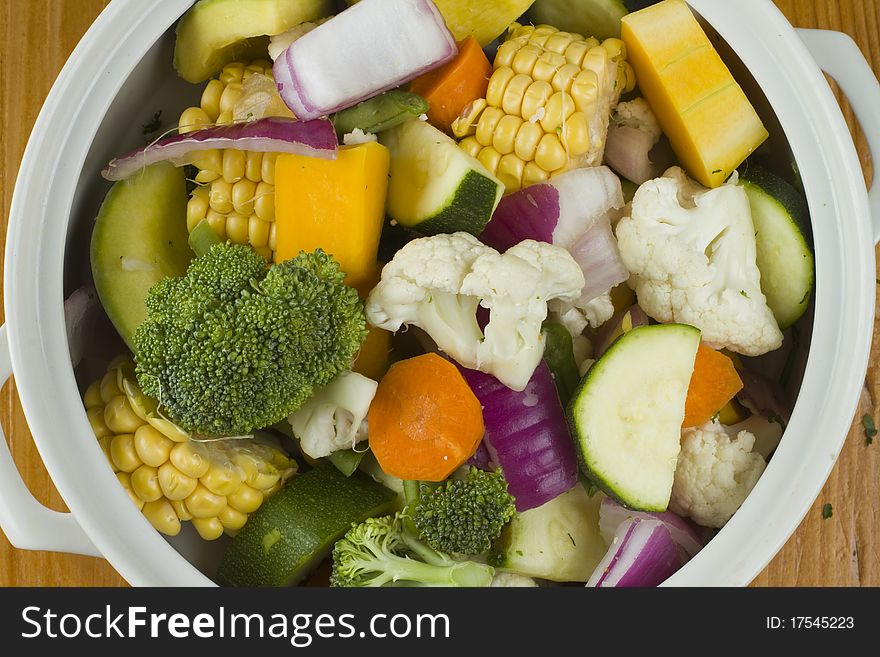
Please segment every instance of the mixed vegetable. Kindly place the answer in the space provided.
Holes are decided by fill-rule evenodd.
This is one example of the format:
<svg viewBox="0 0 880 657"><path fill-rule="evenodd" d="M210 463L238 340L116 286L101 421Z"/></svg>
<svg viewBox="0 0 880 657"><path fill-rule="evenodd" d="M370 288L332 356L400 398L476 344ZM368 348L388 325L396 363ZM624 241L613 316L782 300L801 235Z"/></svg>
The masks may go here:
<svg viewBox="0 0 880 657"><path fill-rule="evenodd" d="M785 392L799 344L797 323L809 306L814 277L805 200L794 186L758 164L768 132L684 0L502 0L476 4L461 0L362 0L341 11L326 0L198 0L178 24L174 66L181 78L204 87L199 105L182 111L176 132L110 162L102 175L113 183L97 218L90 247L94 288L77 291L65 305L75 340L96 295L129 351L111 362L83 394L88 418L111 467L133 501L158 531L174 537L188 520L204 541L227 537L216 580L229 586L292 585L330 570L330 586L534 586L573 582L593 586L654 586L676 572L737 511L759 479L780 439L791 408Z"/></svg>

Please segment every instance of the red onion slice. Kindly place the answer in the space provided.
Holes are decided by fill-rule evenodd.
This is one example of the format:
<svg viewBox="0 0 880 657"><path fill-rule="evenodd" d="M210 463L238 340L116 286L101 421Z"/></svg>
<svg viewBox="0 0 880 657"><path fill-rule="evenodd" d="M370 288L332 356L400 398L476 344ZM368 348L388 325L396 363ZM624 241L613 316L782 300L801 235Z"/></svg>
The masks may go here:
<svg viewBox="0 0 880 657"><path fill-rule="evenodd" d="M686 520L671 512L650 512L634 511L626 508L610 497L605 497L600 507L599 518L599 529L602 537L608 545L612 544L616 531L623 523L634 519L659 521L665 526L673 540L691 557L702 549L703 543L696 531Z"/></svg>
<svg viewBox="0 0 880 657"><path fill-rule="evenodd" d="M317 118L353 105L410 80L451 60L457 53L457 46L438 9L431 0L362 0L295 41L275 61L273 72L281 97L294 113L302 119Z"/></svg>
<svg viewBox="0 0 880 657"><path fill-rule="evenodd" d="M524 511L541 505L578 485L578 465L573 443L569 434L562 407L548 366L542 360L524 391L518 392L509 389L492 376L478 371L459 368L482 406L486 433L483 441L493 462L499 466L507 479L510 493L515 497L517 511Z"/></svg>
<svg viewBox="0 0 880 657"><path fill-rule="evenodd" d="M207 150L232 148L244 151L287 153L297 154L327 159L336 159L338 143L333 124L328 120L298 121L284 117L268 117L255 121L216 127L168 137L112 160L102 173L103 178L112 181L123 180L146 167L161 161L168 161L178 167L192 162L194 153Z"/></svg>
<svg viewBox="0 0 880 657"><path fill-rule="evenodd" d="M672 538L664 523L657 520L634 518L625 521L617 528L608 551L586 584L587 587L656 587L679 569L683 563L680 548Z"/></svg>
<svg viewBox="0 0 880 657"><path fill-rule="evenodd" d="M94 329L102 312L102 308L95 289L91 284L76 289L64 302L64 309L67 339L72 367L76 367L80 362L85 354L88 341L93 338Z"/></svg>

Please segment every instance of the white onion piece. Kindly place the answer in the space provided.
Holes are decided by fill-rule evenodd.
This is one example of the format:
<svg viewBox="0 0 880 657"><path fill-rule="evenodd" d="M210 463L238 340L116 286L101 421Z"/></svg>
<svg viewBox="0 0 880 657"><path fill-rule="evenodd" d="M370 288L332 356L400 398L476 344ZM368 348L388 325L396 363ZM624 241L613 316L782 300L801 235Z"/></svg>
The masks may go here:
<svg viewBox="0 0 880 657"><path fill-rule="evenodd" d="M661 521L635 518L626 521L620 525L615 533L608 551L586 584L587 587L652 587L658 585L678 570L682 564L681 549L671 537L665 525Z"/></svg>
<svg viewBox="0 0 880 657"><path fill-rule="evenodd" d="M457 53L457 46L438 9L430 0L362 0L295 41L275 61L273 72L281 97L294 113L302 119L314 119L353 105L410 80L451 60Z"/></svg>
<svg viewBox="0 0 880 657"><path fill-rule="evenodd" d="M618 528L627 521L635 519L659 521L664 524L673 540L691 557L702 549L703 544L696 531L688 522L672 512L646 512L627 509L611 497L605 497L600 507L599 518L599 531L606 544L610 545Z"/></svg>
<svg viewBox="0 0 880 657"><path fill-rule="evenodd" d="M609 210L623 208L624 202L620 180L607 166L574 169L556 176L548 182L559 191L559 214L552 235L552 243L570 250L574 243L604 217Z"/></svg>
<svg viewBox="0 0 880 657"><path fill-rule="evenodd" d="M578 305L582 305L607 292L615 286L627 280L630 275L621 258L617 242L607 218L603 217L593 223L591 227L571 244L568 250L583 271L585 282Z"/></svg>
<svg viewBox="0 0 880 657"><path fill-rule="evenodd" d="M663 170L662 165L650 162L650 152L656 143L654 136L648 131L625 125L617 125L612 123L609 127L604 155L604 162L622 176L639 185L659 176Z"/></svg>
<svg viewBox="0 0 880 657"><path fill-rule="evenodd" d="M283 117L268 117L256 121L204 129L193 132L171 136L112 160L102 172L104 178L111 181L123 180L146 167L159 162L168 161L178 167L191 163L196 152L207 150L232 148L245 151L287 153L330 159L337 158L338 143L335 129L329 120L298 121Z"/></svg>
<svg viewBox="0 0 880 657"><path fill-rule="evenodd" d="M67 338L72 367L76 367L82 359L85 353L87 343L93 337L93 333L102 309L95 288L90 285L78 288L64 301L64 309Z"/></svg>

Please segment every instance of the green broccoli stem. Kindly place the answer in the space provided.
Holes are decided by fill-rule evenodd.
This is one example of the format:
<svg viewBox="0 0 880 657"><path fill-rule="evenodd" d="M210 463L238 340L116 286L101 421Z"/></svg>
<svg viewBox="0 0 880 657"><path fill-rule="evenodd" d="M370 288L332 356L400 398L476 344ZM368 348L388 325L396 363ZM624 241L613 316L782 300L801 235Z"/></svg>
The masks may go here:
<svg viewBox="0 0 880 657"><path fill-rule="evenodd" d="M421 96L402 90L392 90L336 113L331 118L339 138L358 129L366 133L376 134L420 115L428 111L429 105Z"/></svg>
<svg viewBox="0 0 880 657"><path fill-rule="evenodd" d="M197 225L190 234L188 241L190 247L198 258L203 256L215 245L222 242L219 237L210 225L207 220L203 219Z"/></svg>
<svg viewBox="0 0 880 657"><path fill-rule="evenodd" d="M404 585L408 582L413 582L420 586L451 587L488 587L494 576L494 569L488 565L470 561L457 562L449 560L443 565L399 557L394 557L393 561L387 564L386 572L393 580L397 586Z"/></svg>

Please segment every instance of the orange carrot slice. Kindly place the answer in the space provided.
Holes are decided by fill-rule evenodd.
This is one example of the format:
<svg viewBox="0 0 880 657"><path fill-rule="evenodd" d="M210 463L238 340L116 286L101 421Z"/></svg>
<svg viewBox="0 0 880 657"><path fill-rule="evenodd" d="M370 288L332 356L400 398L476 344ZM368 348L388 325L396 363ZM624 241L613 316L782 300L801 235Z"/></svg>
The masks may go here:
<svg viewBox="0 0 880 657"><path fill-rule="evenodd" d="M430 106L427 114L429 122L436 127L451 134L451 124L469 103L485 96L489 79L493 71L492 66L474 36L469 36L458 44L459 52L455 58L442 67L418 77L410 83L410 90L426 99Z"/></svg>
<svg viewBox="0 0 880 657"><path fill-rule="evenodd" d="M474 453L484 433L482 410L479 402L455 365L435 354L425 354L393 364L381 382L368 412L369 440L371 449L384 472L404 480L443 481Z"/></svg>
<svg viewBox="0 0 880 657"><path fill-rule="evenodd" d="M701 344L698 349L685 403L685 415L682 427L698 426L707 422L727 404L742 388L743 384L730 358L721 353Z"/></svg>

